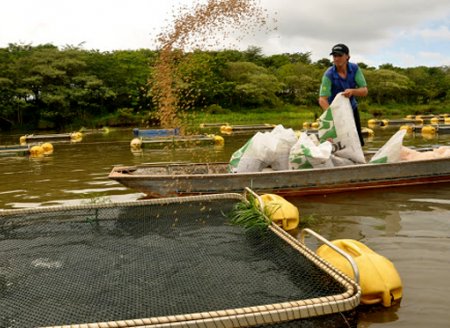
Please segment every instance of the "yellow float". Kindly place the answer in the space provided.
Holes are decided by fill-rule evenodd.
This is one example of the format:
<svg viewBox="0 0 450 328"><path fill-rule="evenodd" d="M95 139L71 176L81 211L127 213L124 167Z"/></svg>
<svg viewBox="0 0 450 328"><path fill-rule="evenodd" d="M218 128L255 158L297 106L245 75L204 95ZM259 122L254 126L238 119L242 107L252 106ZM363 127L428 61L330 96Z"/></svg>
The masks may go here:
<svg viewBox="0 0 450 328"><path fill-rule="evenodd" d="M140 150L142 145L142 139L140 138L133 138L130 143L130 146L132 150Z"/></svg>
<svg viewBox="0 0 450 328"><path fill-rule="evenodd" d="M40 146L42 147L44 151L44 155L49 155L53 153L54 149L53 145L52 144L47 142L48 143L44 143Z"/></svg>
<svg viewBox="0 0 450 328"><path fill-rule="evenodd" d="M422 127L421 132L424 135L435 135L436 133L436 127L429 125L427 125Z"/></svg>
<svg viewBox="0 0 450 328"><path fill-rule="evenodd" d="M43 147L39 145L35 145L30 148L30 156L33 157L42 157L44 154L44 149Z"/></svg>
<svg viewBox="0 0 450 328"><path fill-rule="evenodd" d="M362 243L358 241L349 239L339 239L331 242L336 246L351 256L357 264L360 275L361 299L361 303L369 305L381 303L383 306L388 307L402 298L402 293L403 289L400 277L392 262L386 258L378 254ZM352 267L348 261L327 245L322 245L317 250L317 254L350 277L354 279Z"/></svg>
<svg viewBox="0 0 450 328"><path fill-rule="evenodd" d="M83 134L80 132L73 132L75 133L71 133L70 136L71 142L80 142L82 140Z"/></svg>
<svg viewBox="0 0 450 328"><path fill-rule="evenodd" d="M233 127L229 125L224 125L220 127L220 132L223 134L231 134L233 131Z"/></svg>
<svg viewBox="0 0 450 328"><path fill-rule="evenodd" d="M412 125L404 125L400 126L399 130L406 130L409 134L414 132L414 126Z"/></svg>
<svg viewBox="0 0 450 328"><path fill-rule="evenodd" d="M210 135L213 137L214 141L214 145L219 146L224 146L224 144L225 142L223 137L216 135Z"/></svg>
<svg viewBox="0 0 450 328"><path fill-rule="evenodd" d="M265 212L268 213L272 221L276 224L282 228L287 231L292 230L297 228L300 220L299 211L297 207L280 196L273 194L264 194L260 196L265 208Z"/></svg>

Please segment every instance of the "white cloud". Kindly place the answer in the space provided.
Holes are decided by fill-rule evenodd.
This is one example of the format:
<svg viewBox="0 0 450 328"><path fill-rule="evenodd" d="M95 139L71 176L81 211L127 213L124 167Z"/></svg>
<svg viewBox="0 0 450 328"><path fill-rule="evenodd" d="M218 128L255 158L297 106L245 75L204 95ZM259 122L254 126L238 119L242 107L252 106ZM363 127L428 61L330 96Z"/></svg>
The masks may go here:
<svg viewBox="0 0 450 328"><path fill-rule="evenodd" d="M417 31L416 35L419 36L424 39L429 40L431 39L445 42L446 41L450 41L450 30L448 26L444 26L442 25L434 29L428 28L421 30Z"/></svg>
<svg viewBox="0 0 450 328"><path fill-rule="evenodd" d="M420 66L419 55L416 59L394 54L410 53L409 45L415 44L419 51L435 53L434 61L430 58L428 62L432 65L443 65L450 62L450 1L446 0L347 0L343 1L327 0L254 0L266 8L271 20L276 19L277 30L270 33L260 32L254 36L250 34L240 44L240 50L250 45L260 46L267 54L290 52L311 52L313 61L327 56L332 45L339 42L347 43L350 47L353 60L365 62L375 66L389 61L398 66L405 66L407 61ZM113 50L124 49L153 48L155 35L170 24L180 5L187 7L199 2L204 3L208 1L178 0L157 1L153 0L80 0L76 1L60 0L17 0L6 3L0 12L0 47L4 47L9 43L30 43L34 45L45 43L51 43L58 46L75 45L85 42L85 49ZM387 53L392 54L391 58L386 57Z"/></svg>

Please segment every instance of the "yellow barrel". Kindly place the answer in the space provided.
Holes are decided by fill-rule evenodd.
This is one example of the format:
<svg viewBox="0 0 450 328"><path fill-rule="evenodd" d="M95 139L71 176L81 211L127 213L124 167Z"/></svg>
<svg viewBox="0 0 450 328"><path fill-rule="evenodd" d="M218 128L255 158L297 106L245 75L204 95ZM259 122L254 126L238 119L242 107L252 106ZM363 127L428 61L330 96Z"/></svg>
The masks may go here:
<svg viewBox="0 0 450 328"><path fill-rule="evenodd" d="M360 285L362 294L361 299L361 303L370 305L381 303L383 306L388 307L402 298L402 283L399 275L392 262L386 258L378 254L362 243L358 241L349 239L339 239L331 242L336 246L352 256L358 267L360 274ZM353 271L349 262L342 256L325 244L317 248L317 254L350 277L353 278Z"/></svg>
<svg viewBox="0 0 450 328"><path fill-rule="evenodd" d="M287 231L297 228L300 220L299 211L297 207L280 196L273 194L262 194L261 198L264 204L264 208L273 222Z"/></svg>

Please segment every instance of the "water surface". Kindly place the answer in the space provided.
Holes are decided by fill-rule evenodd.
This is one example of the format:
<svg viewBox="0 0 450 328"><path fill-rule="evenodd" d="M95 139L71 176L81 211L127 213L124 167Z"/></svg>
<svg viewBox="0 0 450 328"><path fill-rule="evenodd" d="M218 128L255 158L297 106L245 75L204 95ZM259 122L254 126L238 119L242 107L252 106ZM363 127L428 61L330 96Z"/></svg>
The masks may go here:
<svg viewBox="0 0 450 328"><path fill-rule="evenodd" d="M380 307L372 307L359 310L359 327L447 327L450 320L450 286L447 282L450 270L450 183L432 185L362 191L288 199L300 208L301 217L314 216L317 222L311 227L330 240L346 238L359 240L394 263L403 281L404 293L400 305L387 309ZM145 196L106 178L114 165L133 165L148 162L191 161L228 161L232 153L244 144L252 135L225 136L225 146L219 147L210 145L180 148L145 148L139 153L131 152L129 144L132 138L132 129L114 130L107 134L102 133L86 134L80 143L54 142L54 154L40 158L17 156L0 157L0 209L4 209L136 200ZM418 134L404 138L405 146L426 147L438 144L450 146L450 135L439 135L433 138L425 138ZM368 140L365 149L375 149L382 146L398 129L393 127L386 129L376 129L374 137ZM3 134L0 138L0 144L17 144L20 136ZM313 248L317 247L314 240L307 238L307 244ZM219 133L213 129L208 133Z"/></svg>

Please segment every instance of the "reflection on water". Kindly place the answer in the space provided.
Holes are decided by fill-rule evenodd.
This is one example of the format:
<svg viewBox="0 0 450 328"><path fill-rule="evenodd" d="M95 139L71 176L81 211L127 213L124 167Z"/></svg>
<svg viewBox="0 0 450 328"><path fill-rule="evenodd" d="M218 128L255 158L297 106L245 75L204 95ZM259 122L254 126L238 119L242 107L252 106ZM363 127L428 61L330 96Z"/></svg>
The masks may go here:
<svg viewBox="0 0 450 328"><path fill-rule="evenodd" d="M386 327L447 327L450 318L448 312L450 308L450 286L447 282L450 265L450 184L443 184L363 191L327 195L293 198L288 199L300 208L301 217L314 216L317 222L311 227L329 240L344 238L359 240L394 263L402 278L404 290L401 305L387 309L380 307L361 308L359 318L359 327L379 326ZM108 134L87 134L80 143L54 143L54 154L36 160L22 156L0 157L0 209L57 205L71 205L94 202L132 201L141 198L142 195L106 178L113 165L133 165L148 162L191 161L228 161L232 153L243 145L252 135L225 136L225 146L220 148L209 146L187 148L145 149L138 153L130 152L129 142L132 138L132 130L112 131ZM419 134L405 138L404 144L408 146L427 147L437 144L450 145L450 135L439 135L430 140L423 138ZM377 129L372 139L367 142L367 149L380 148L398 129ZM19 136L0 135L1 144L13 144L18 142ZM315 241L307 239L308 246L315 249Z"/></svg>

